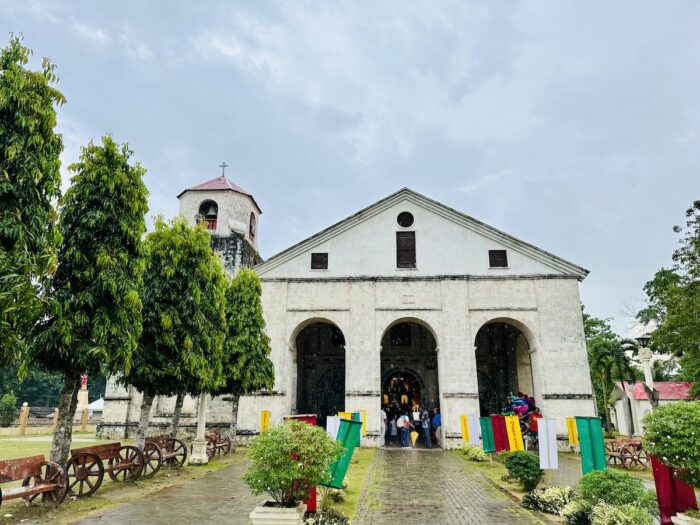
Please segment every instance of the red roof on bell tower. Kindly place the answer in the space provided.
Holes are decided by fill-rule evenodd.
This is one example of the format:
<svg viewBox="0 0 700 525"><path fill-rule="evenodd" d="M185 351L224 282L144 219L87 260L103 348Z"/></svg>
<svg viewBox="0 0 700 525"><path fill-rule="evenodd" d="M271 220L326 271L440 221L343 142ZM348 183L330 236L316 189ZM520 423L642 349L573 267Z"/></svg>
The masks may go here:
<svg viewBox="0 0 700 525"><path fill-rule="evenodd" d="M184 193L188 191L212 191L229 190L249 197L260 213L263 213L251 193L248 192L239 186L230 181L223 175L222 175L182 191L178 196L178 198Z"/></svg>

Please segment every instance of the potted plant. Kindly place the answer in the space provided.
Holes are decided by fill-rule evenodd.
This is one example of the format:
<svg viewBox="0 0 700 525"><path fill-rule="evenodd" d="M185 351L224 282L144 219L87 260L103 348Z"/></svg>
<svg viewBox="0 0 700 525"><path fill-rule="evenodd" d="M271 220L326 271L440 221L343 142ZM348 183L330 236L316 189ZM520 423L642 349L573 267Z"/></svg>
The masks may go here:
<svg viewBox="0 0 700 525"><path fill-rule="evenodd" d="M255 438L251 443L249 454L251 465L243 479L255 494L267 493L272 499L265 500L248 515L253 525L286 524L301 524L307 507L302 502L310 488L330 480L330 465L341 457L345 451L343 445L329 437L323 428L296 421L290 421L282 425L275 427Z"/></svg>

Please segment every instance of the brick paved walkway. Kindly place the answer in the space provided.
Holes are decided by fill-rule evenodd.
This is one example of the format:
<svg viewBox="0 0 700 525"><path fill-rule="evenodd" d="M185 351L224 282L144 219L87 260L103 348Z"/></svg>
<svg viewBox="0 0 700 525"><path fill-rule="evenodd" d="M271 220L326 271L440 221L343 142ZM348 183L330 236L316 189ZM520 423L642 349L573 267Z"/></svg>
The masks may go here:
<svg viewBox="0 0 700 525"><path fill-rule="evenodd" d="M82 525L176 525L207 524L249 525L248 514L265 496L253 496L241 478L248 465L248 461L239 461L233 465L208 474L201 478L157 492L148 497L105 511L101 515L87 518L75 523Z"/></svg>
<svg viewBox="0 0 700 525"><path fill-rule="evenodd" d="M358 525L373 525L405 523L418 524L510 525L548 523L547 518L530 513L509 499L476 469L453 453L441 451L424 451L378 450L374 457L353 524Z"/></svg>

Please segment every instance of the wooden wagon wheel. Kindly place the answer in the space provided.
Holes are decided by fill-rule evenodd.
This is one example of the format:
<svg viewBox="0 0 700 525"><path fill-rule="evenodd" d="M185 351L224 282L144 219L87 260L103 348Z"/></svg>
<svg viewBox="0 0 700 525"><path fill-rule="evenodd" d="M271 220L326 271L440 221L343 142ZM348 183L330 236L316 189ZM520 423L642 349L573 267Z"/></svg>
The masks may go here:
<svg viewBox="0 0 700 525"><path fill-rule="evenodd" d="M635 460L634 459L636 452L634 447L630 446L622 446L620 449L620 459L622 464L625 468L629 470L633 469L634 464Z"/></svg>
<svg viewBox="0 0 700 525"><path fill-rule="evenodd" d="M604 444L605 453L607 458L607 462L609 465L612 459L612 466L616 466L618 461L621 461L618 451L615 447L613 443L608 442Z"/></svg>
<svg viewBox="0 0 700 525"><path fill-rule="evenodd" d="M104 475L104 467L102 461L97 454L86 452L72 457L69 462L67 470L68 484L68 490L70 494L79 497L86 497L92 495L101 485Z"/></svg>
<svg viewBox="0 0 700 525"><path fill-rule="evenodd" d="M628 459L626 464L626 468L633 470L642 470L646 468L648 460L646 453L644 450L634 445L629 445L625 448L627 449Z"/></svg>
<svg viewBox="0 0 700 525"><path fill-rule="evenodd" d="M68 487L68 479L63 468L54 462L48 461L42 461L42 472L39 476L28 477L23 480L22 486L28 486L33 479L36 484L45 483L49 483L57 485L54 489L48 492L41 493L43 502L51 502L54 507L58 507L65 497ZM40 494L38 493L23 498L28 506Z"/></svg>
<svg viewBox="0 0 700 525"><path fill-rule="evenodd" d="M222 455L226 455L230 452L232 444L230 436L227 434L223 434L221 437L221 442L222 446L218 450L224 454Z"/></svg>
<svg viewBox="0 0 700 525"><path fill-rule="evenodd" d="M117 457L110 458L108 464L109 468L108 471L110 478L114 481L132 482L138 479L142 472L143 468L144 458L142 453L136 446L122 446L118 452ZM117 470L114 469L123 463L131 463L131 466Z"/></svg>
<svg viewBox="0 0 700 525"><path fill-rule="evenodd" d="M215 457L217 450L216 441L210 439L210 440L207 441L207 445L206 450L207 456L210 461Z"/></svg>
<svg viewBox="0 0 700 525"><path fill-rule="evenodd" d="M148 442L145 446L143 453L144 461L144 465L142 474L149 477L155 475L160 469L163 463L163 453L158 443Z"/></svg>
<svg viewBox="0 0 700 525"><path fill-rule="evenodd" d="M171 466L178 467L184 465L188 454L186 445L182 441L173 438L168 440L168 452L176 455L169 457L166 461L166 465Z"/></svg>

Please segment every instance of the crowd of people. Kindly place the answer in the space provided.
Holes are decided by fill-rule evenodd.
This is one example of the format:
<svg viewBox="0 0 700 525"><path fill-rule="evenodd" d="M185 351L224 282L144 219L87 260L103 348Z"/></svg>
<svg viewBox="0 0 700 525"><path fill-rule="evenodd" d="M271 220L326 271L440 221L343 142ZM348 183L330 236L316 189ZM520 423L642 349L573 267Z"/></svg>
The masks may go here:
<svg viewBox="0 0 700 525"><path fill-rule="evenodd" d="M380 446L392 446L407 449L419 447L430 449L442 447L442 428L440 411L437 407L431 411L427 408L414 404L411 410L405 410L397 405L393 406L387 405L383 406L380 414L381 418Z"/></svg>

